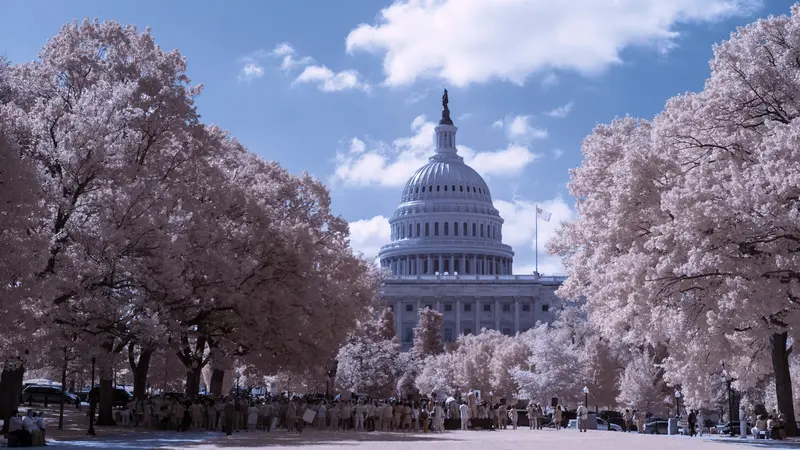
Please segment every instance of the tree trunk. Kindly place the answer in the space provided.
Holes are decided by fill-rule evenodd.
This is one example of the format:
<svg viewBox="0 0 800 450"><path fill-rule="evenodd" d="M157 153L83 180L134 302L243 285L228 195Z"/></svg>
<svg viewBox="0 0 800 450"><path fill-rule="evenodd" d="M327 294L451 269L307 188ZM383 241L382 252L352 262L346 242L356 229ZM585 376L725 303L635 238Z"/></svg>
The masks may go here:
<svg viewBox="0 0 800 450"><path fill-rule="evenodd" d="M792 350L787 348L787 344L788 332L775 333L770 336L770 346L773 368L775 376L775 386L779 412L784 414L785 418L785 432L787 436L797 436L798 432L793 403L793 399L791 377L789 367L789 356Z"/></svg>
<svg viewBox="0 0 800 450"><path fill-rule="evenodd" d="M63 351L63 360L61 376L62 390L65 394L66 390L66 383L68 364L68 348L64 346ZM63 430L64 422L64 395L61 395L59 405L59 420L57 430Z"/></svg>
<svg viewBox="0 0 800 450"><path fill-rule="evenodd" d="M206 343L206 339L202 336L197 337L194 350L192 350L188 338L185 334L182 339L183 348L176 353L186 367L186 378L185 395L190 398L198 396L202 371L205 361L204 355Z"/></svg>
<svg viewBox="0 0 800 450"><path fill-rule="evenodd" d="M107 355L102 359L100 371L99 392L99 410L96 425L101 426L112 426L116 424L113 418L113 404L114 392L112 374L113 354L113 341L102 344L102 348L107 351Z"/></svg>
<svg viewBox="0 0 800 450"><path fill-rule="evenodd" d="M130 343L129 346L129 363L132 371L134 388L133 397L139 399L145 399L146 395L147 379L150 362L153 352L150 348L142 348L137 363L134 353L134 344Z"/></svg>
<svg viewBox="0 0 800 450"><path fill-rule="evenodd" d="M222 389L225 371L220 369L213 369L209 389L211 396L222 396Z"/></svg>
<svg viewBox="0 0 800 450"><path fill-rule="evenodd" d="M11 369L4 367L0 379L0 413L5 422L2 429L2 433L7 433L10 421L13 411L18 408L21 394L24 372L24 366L20 365L18 368Z"/></svg>
<svg viewBox="0 0 800 450"><path fill-rule="evenodd" d="M187 368L186 377L185 395L189 398L195 397L199 395L199 390L202 373L202 367L195 368Z"/></svg>

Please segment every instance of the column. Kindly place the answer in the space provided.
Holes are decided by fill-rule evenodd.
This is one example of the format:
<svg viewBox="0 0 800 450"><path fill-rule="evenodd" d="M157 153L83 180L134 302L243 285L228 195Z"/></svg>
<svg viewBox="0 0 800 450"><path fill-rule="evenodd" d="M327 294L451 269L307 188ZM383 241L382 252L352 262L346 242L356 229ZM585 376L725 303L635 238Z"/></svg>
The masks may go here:
<svg viewBox="0 0 800 450"><path fill-rule="evenodd" d="M481 329L480 324L481 305L480 302L479 297L474 297L475 313L475 323L473 333L475 335L477 335Z"/></svg>
<svg viewBox="0 0 800 450"><path fill-rule="evenodd" d="M395 326L398 339L402 342L401 316L402 312L401 307L402 306L400 301L396 301L395 304L394 310L395 322Z"/></svg>
<svg viewBox="0 0 800 450"><path fill-rule="evenodd" d="M410 257L411 256L406 256L405 260L404 269L404 275L410 275L411 273L411 269L410 264L411 266Z"/></svg>
<svg viewBox="0 0 800 450"><path fill-rule="evenodd" d="M499 261L497 257L493 257L494 274L497 275L499 274Z"/></svg>
<svg viewBox="0 0 800 450"><path fill-rule="evenodd" d="M435 303L435 307L436 311L441 312L442 312L441 303L441 297L438 297L437 295Z"/></svg>
<svg viewBox="0 0 800 450"><path fill-rule="evenodd" d="M500 316L501 312L500 305L500 301L498 297L495 297L494 308L495 326L495 330L501 331L500 330Z"/></svg>
<svg viewBox="0 0 800 450"><path fill-rule="evenodd" d="M443 268L443 255L439 254L441 255L438 255L438 270L440 274L442 274L444 273Z"/></svg>
<svg viewBox="0 0 800 450"><path fill-rule="evenodd" d="M458 270L455 269L455 259L454 254L451 253L450 257L449 268L449 272L451 275Z"/></svg>
<svg viewBox="0 0 800 450"><path fill-rule="evenodd" d="M514 332L515 334L521 331L520 328L520 304L519 297L514 296Z"/></svg>
<svg viewBox="0 0 800 450"><path fill-rule="evenodd" d="M420 296L418 299L417 297L416 307L416 311L418 315L419 312L422 308L422 301Z"/></svg>
<svg viewBox="0 0 800 450"><path fill-rule="evenodd" d="M456 316L455 320L456 322L455 337L457 337L461 335L461 310L462 306L461 301L460 299L457 299L455 303L455 316Z"/></svg>
<svg viewBox="0 0 800 450"><path fill-rule="evenodd" d="M460 267L459 272L461 274L466 274L466 255L462 254L461 258L459 259L460 263Z"/></svg>
<svg viewBox="0 0 800 450"><path fill-rule="evenodd" d="M433 274L434 273L433 270L432 257L429 253L427 256L427 264L428 264L426 273L429 275Z"/></svg>
<svg viewBox="0 0 800 450"><path fill-rule="evenodd" d="M473 255L472 268L472 274L477 275L479 274L477 262L477 255Z"/></svg>

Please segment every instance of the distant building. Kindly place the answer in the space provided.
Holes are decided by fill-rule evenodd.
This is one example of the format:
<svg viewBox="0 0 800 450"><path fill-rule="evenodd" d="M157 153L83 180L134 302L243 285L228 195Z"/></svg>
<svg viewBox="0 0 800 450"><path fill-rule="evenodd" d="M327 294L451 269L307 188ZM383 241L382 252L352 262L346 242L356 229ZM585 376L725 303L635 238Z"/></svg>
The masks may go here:
<svg viewBox="0 0 800 450"><path fill-rule="evenodd" d="M494 207L487 184L476 171L464 163L456 148L456 128L451 119L444 91L442 118L435 130L436 153L409 180L403 189L401 201L390 220L392 241L380 249L379 257L381 266L392 273L383 286L382 298L394 311L399 338L406 348L411 345L419 308L429 307L444 314L443 338L451 342L462 334L479 333L482 328L495 329L509 335L529 329L538 321L550 322L560 302L554 292L566 278L558 276L543 276L539 274L513 275L513 249L502 242L502 218Z"/></svg>

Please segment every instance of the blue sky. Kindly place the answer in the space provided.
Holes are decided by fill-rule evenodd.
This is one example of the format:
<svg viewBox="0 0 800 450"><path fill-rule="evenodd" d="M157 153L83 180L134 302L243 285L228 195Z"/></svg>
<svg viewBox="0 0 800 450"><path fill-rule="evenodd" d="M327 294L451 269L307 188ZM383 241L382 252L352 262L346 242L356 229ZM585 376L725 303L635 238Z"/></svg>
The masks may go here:
<svg viewBox="0 0 800 450"><path fill-rule="evenodd" d="M462 155L487 179L496 205L506 220L504 238L517 252L515 270L523 274L533 269L533 206L538 203L553 212L553 221L540 226L540 243L552 237L557 222L575 217L566 187L569 169L581 164L580 143L595 124L628 114L651 119L674 94L702 89L714 43L726 39L735 28L771 14L788 14L792 2L781 0L574 0L406 0L399 2L373 0L211 1L141 1L133 2L4 0L0 5L0 51L14 63L34 59L39 48L67 22L88 17L151 28L157 43L167 49L177 48L188 60L191 79L206 86L197 104L205 121L228 129L251 150L296 172L307 171L329 183L337 212L352 222L353 245L371 257L390 235L386 221L398 203L403 183L432 153L432 122L439 117L441 90L447 87ZM562 272L558 260L540 255L541 272Z"/></svg>

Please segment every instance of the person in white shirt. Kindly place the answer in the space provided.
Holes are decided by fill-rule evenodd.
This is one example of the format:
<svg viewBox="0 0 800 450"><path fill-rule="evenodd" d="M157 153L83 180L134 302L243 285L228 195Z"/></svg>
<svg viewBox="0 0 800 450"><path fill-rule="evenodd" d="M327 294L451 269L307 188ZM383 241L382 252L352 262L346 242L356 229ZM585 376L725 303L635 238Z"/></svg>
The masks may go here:
<svg viewBox="0 0 800 450"><path fill-rule="evenodd" d="M41 432L38 427L36 423L36 419L35 414L33 410L28 410L26 415L22 421L22 428L30 434L31 446L35 445L39 445L41 438Z"/></svg>
<svg viewBox="0 0 800 450"><path fill-rule="evenodd" d="M364 428L364 420L366 408L360 399L355 407L355 431L362 431Z"/></svg>
<svg viewBox="0 0 800 450"><path fill-rule="evenodd" d="M41 435L41 439L40 440L43 446L45 444L46 440L46 421L44 417L44 413L40 411L37 418L36 419L36 425L40 431Z"/></svg>
<svg viewBox="0 0 800 450"><path fill-rule="evenodd" d="M576 411L576 415L578 419L578 424L579 432L587 432L588 410L582 402Z"/></svg>
<svg viewBox="0 0 800 450"><path fill-rule="evenodd" d="M9 434L16 437L20 446L23 447L32 445L30 432L26 431L23 425L23 418L19 414L18 410L14 410L9 425Z"/></svg>
<svg viewBox="0 0 800 450"><path fill-rule="evenodd" d="M439 432L444 432L444 413L445 415L444 409L440 403L436 403L434 410L433 425L434 423L434 432L438 431Z"/></svg>
<svg viewBox="0 0 800 450"><path fill-rule="evenodd" d="M466 430L468 429L467 424L468 426L469 414L469 409L466 403L467 402L461 402L463 403L459 406L459 410L461 419L461 430Z"/></svg>
<svg viewBox="0 0 800 450"><path fill-rule="evenodd" d="M327 409L324 403L325 402L321 402L318 407L317 412L317 428L321 430L325 429L327 425Z"/></svg>

